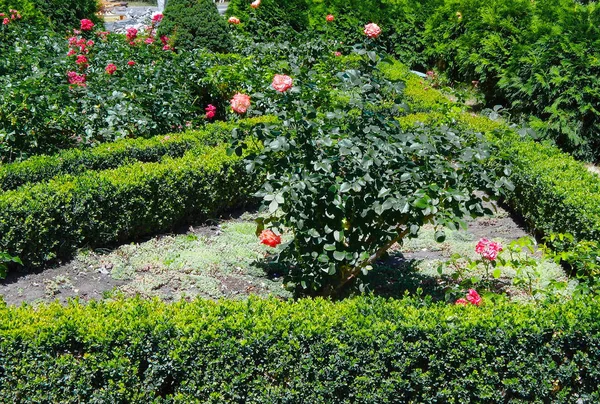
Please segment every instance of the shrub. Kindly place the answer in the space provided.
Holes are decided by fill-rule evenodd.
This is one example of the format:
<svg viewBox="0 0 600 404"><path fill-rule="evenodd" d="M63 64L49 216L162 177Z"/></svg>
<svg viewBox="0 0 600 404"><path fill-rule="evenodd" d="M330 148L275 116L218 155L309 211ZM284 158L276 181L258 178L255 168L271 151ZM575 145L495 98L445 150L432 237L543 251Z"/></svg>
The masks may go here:
<svg viewBox="0 0 600 404"><path fill-rule="evenodd" d="M284 282L301 292L340 296L350 284L361 286L356 280L367 273L372 264L394 244L416 235L425 222L439 227L435 238L444 240L443 225L455 229L466 224L461 220L468 216L480 216L487 212L473 189L486 190L491 195L509 185L499 171L483 171L482 163L490 153L482 136L459 136L449 128L432 130L425 128L404 132L392 117L402 108L402 86L385 81L377 72L378 57L368 42L360 52L363 56L361 70L348 70L337 74L352 99L345 110L328 113L324 120L317 114L314 99L318 83L302 81L305 87L282 95L277 107L283 124L273 128L257 127L254 132L265 147L247 160L250 168L257 167L268 174L260 193L263 199L262 207L270 216L259 223L259 232L265 225L280 232L285 228L291 228L294 237L277 256L276 260L286 266ZM348 109L358 109L356 116L346 113Z"/></svg>
<svg viewBox="0 0 600 404"><path fill-rule="evenodd" d="M202 48L218 52L229 52L233 45L226 22L219 14L213 0L169 0L164 11L164 17L158 29L158 34L170 36L176 49L189 50Z"/></svg>
<svg viewBox="0 0 600 404"><path fill-rule="evenodd" d="M272 40L276 36L287 36L292 39L294 32L305 31L308 27L308 5L307 0L288 0L284 2L273 0L261 0L259 8L253 9L250 5L253 0L232 0L229 4L226 14L227 17L232 16L238 17L242 22L241 30L250 34L255 40L262 39Z"/></svg>
<svg viewBox="0 0 600 404"><path fill-rule="evenodd" d="M26 23L40 26L49 27L62 34L74 27L78 27L81 19L91 19L95 24L102 25L102 20L96 15L99 3L95 0L20 0L0 0L0 12L8 13L9 9L14 9L18 10Z"/></svg>
<svg viewBox="0 0 600 404"><path fill-rule="evenodd" d="M336 303L320 299L282 302L252 298L247 301L220 301L200 300L168 304L157 301L123 300L102 302L42 305L35 307L7 307L0 302L0 399L4 402L18 402L26 398L34 402L257 402L365 403L386 402L454 403L463 402L597 402L600 398L600 331L597 319L600 312L599 300L588 299L536 305L500 302L469 307L431 303L409 299L356 298Z"/></svg>
<svg viewBox="0 0 600 404"><path fill-rule="evenodd" d="M155 163L137 163L110 170L95 172L87 172L79 176L61 176L47 182L0 194L0 250L19 257L27 267L40 266L60 258L69 258L77 248L85 246L97 246L120 242L139 236L168 230L179 223L211 217L248 202L255 189L257 179L244 175L237 158L225 156L225 146L202 147L186 152L182 158L167 158Z"/></svg>

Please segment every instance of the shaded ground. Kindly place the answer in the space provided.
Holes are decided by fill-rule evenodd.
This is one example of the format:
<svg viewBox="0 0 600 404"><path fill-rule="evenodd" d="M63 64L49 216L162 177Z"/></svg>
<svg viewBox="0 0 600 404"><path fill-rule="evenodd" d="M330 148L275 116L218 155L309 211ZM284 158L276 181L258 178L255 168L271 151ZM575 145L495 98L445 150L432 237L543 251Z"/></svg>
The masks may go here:
<svg viewBox="0 0 600 404"><path fill-rule="evenodd" d="M254 214L246 214L216 223L190 227L179 234L168 234L121 246L113 250L82 251L77 258L66 264L37 273L11 273L8 278L0 282L0 294L8 304L33 303L58 299L63 302L73 297L83 300L106 298L121 294L127 296L158 297L165 300L191 299L197 296L208 298L244 298L250 294L278 296L283 299L293 296L283 288L280 274L267 275L257 264L271 249L258 243L255 233ZM456 253L475 258L474 247L479 238L484 237L501 241L504 245L528 234L501 208L494 217L470 221L468 231L449 232L446 241L442 243L435 242L433 228L425 227L418 238L409 240L401 247L395 246L387 259L376 266L369 275L370 291L389 296L400 296L405 293L417 293L420 288L435 297L441 297L449 285L448 280L453 268L444 268L442 277L438 272L439 265ZM537 282L541 285L551 279L566 280L561 268L550 262L539 262L535 269L538 273ZM510 285L515 270L505 269L499 281L509 285L501 290L515 297L524 293Z"/></svg>

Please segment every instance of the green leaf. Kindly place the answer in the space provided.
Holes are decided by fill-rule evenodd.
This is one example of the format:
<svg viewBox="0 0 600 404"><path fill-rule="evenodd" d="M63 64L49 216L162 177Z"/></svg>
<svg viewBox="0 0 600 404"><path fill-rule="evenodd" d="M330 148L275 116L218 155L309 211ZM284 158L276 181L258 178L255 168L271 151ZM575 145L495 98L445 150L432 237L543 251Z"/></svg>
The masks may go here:
<svg viewBox="0 0 600 404"><path fill-rule="evenodd" d="M339 251L335 251L333 254L334 258L339 261L343 261L344 260L346 255L345 252Z"/></svg>

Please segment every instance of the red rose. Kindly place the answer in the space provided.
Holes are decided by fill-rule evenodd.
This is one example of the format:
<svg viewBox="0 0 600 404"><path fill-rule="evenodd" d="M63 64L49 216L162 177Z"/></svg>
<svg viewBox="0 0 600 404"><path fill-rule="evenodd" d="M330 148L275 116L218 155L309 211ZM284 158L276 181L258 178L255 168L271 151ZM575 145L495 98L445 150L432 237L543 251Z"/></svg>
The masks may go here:
<svg viewBox="0 0 600 404"><path fill-rule="evenodd" d="M332 14L330 14L326 16L326 21L329 22L333 22L335 18Z"/></svg>
<svg viewBox="0 0 600 404"><path fill-rule="evenodd" d="M260 235L259 237L260 241L260 243L267 245L271 247L275 247L281 243L281 237L270 230L263 230Z"/></svg>
<svg viewBox="0 0 600 404"><path fill-rule="evenodd" d="M130 66L134 66L136 63L135 61L131 60L130 60L126 63Z"/></svg>
<svg viewBox="0 0 600 404"><path fill-rule="evenodd" d="M112 63L111 63L107 65L105 69L106 73L110 75L114 74L117 70L117 66Z"/></svg>

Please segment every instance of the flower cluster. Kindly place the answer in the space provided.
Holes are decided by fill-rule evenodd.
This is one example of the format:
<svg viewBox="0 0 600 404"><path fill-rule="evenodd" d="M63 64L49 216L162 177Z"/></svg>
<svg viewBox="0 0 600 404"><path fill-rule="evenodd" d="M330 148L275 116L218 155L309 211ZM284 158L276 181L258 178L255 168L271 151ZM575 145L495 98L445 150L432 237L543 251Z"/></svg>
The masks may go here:
<svg viewBox="0 0 600 404"><path fill-rule="evenodd" d="M259 236L260 243L267 245L274 248L275 247L280 244L281 244L281 236L277 235L271 230L263 230Z"/></svg>
<svg viewBox="0 0 600 404"><path fill-rule="evenodd" d="M248 95L240 93L236 93L231 100L230 103L233 111L239 114L244 114L250 106L250 98Z"/></svg>
<svg viewBox="0 0 600 404"><path fill-rule="evenodd" d="M274 76L271 86L276 90L283 93L284 92L293 87L293 79L290 77L286 75L281 75L277 74Z"/></svg>
<svg viewBox="0 0 600 404"><path fill-rule="evenodd" d="M11 21L13 21L21 19L22 17L18 11L14 9L10 9L9 11L10 13L10 17L9 17L4 13L0 13L0 18L2 18L2 23L3 25L7 25L11 23Z"/></svg>
<svg viewBox="0 0 600 404"><path fill-rule="evenodd" d="M465 305L472 304L478 306L482 303L482 299L478 293L473 289L469 289L467 294L465 298L461 298L456 301L455 304L461 305Z"/></svg>
<svg viewBox="0 0 600 404"><path fill-rule="evenodd" d="M115 64L111 63L110 63L106 66L105 71L106 73L110 75L114 74L117 70L117 66Z"/></svg>
<svg viewBox="0 0 600 404"><path fill-rule="evenodd" d="M216 113L216 108L214 105L210 104L205 108L206 114L207 115L205 115L207 119L212 119L215 117Z"/></svg>
<svg viewBox="0 0 600 404"><path fill-rule="evenodd" d="M69 84L77 86L85 87L86 85L86 75L84 74L79 74L73 71L68 71L67 76Z"/></svg>
<svg viewBox="0 0 600 404"><path fill-rule="evenodd" d="M138 34L138 30L137 29L133 27L129 27L126 31L126 37L130 44L136 39Z"/></svg>
<svg viewBox="0 0 600 404"><path fill-rule="evenodd" d="M492 261L496 259L498 255L503 249L500 243L488 240L487 238L480 239L475 248L476 253L480 254L483 258Z"/></svg>

